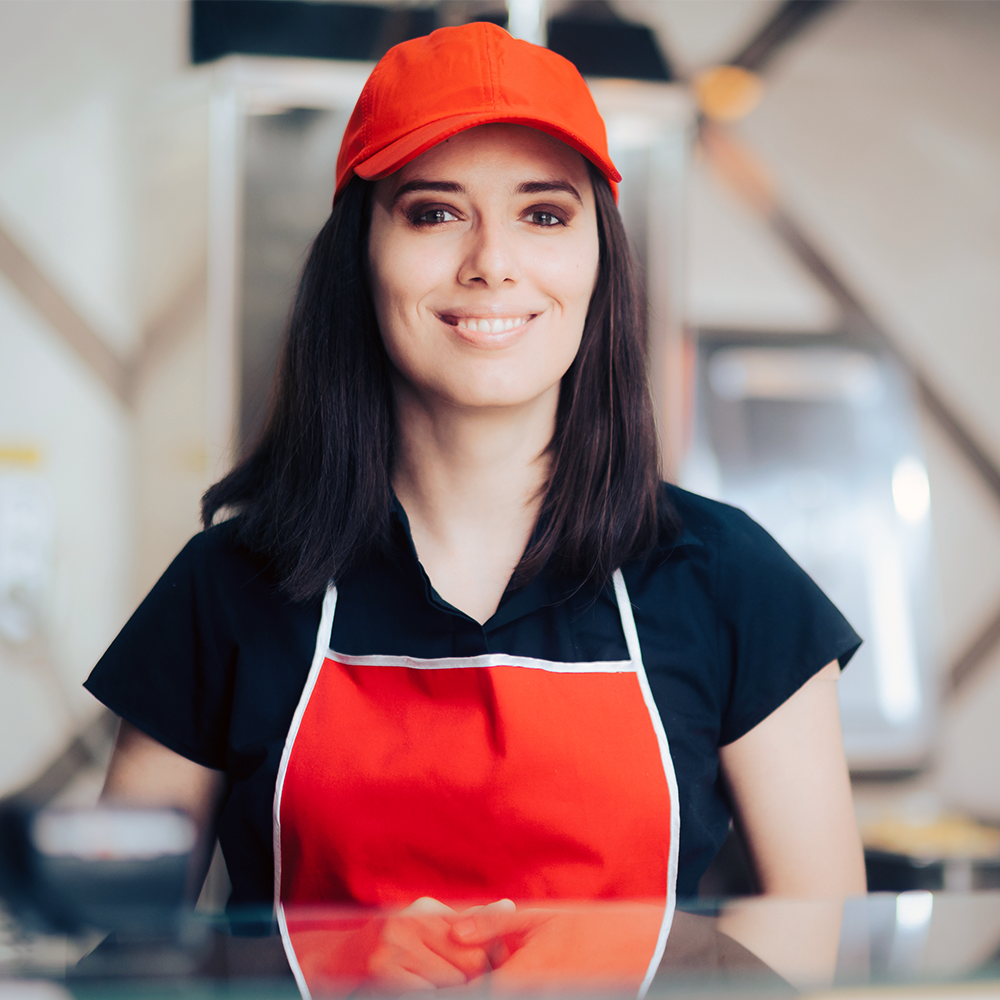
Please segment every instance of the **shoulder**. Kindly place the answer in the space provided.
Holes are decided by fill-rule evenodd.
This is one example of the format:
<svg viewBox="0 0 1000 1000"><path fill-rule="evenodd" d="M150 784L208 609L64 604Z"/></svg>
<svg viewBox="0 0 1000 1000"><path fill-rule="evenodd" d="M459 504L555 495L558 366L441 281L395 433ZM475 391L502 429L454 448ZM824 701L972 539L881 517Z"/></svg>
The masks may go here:
<svg viewBox="0 0 1000 1000"><path fill-rule="evenodd" d="M239 517L234 517L212 525L195 534L180 551L178 559L195 562L207 559L217 562L245 559L253 554L241 543Z"/></svg>
<svg viewBox="0 0 1000 1000"><path fill-rule="evenodd" d="M239 518L233 518L208 527L192 537L182 549L166 572L165 577L185 575L197 586L222 587L229 591L235 586L239 591L247 587L265 588L277 594L278 579L269 560L249 548L242 540Z"/></svg>
<svg viewBox="0 0 1000 1000"><path fill-rule="evenodd" d="M209 527L192 537L168 566L128 621L112 648L119 646L129 637L173 647L183 643L209 651L224 659L248 637L297 613L298 607L281 593L277 576L268 560L250 549L240 540L240 523L234 519ZM185 657L193 655L185 645Z"/></svg>
<svg viewBox="0 0 1000 1000"><path fill-rule="evenodd" d="M658 494L659 532L656 544L648 555L623 567L630 591L642 596L646 604L682 608L688 616L698 609L714 621L730 601L740 599L732 593L733 584L753 576L753 568L775 559L792 561L761 527L740 509L690 492L669 483L661 483Z"/></svg>
<svg viewBox="0 0 1000 1000"><path fill-rule="evenodd" d="M295 603L281 595L269 563L240 542L238 524L228 521L199 532L185 545L120 631L85 683L88 690L111 709L166 746L207 767L223 768L227 757L226 743L232 726L254 725L231 715L235 698L251 706L258 703L260 691L273 701L276 689L293 708L311 657L319 615L319 601ZM270 716L264 708L250 720Z"/></svg>
<svg viewBox="0 0 1000 1000"><path fill-rule="evenodd" d="M683 581L683 590L697 582L701 597L713 603L719 621L740 631L758 632L766 626L787 630L790 617L799 627L830 628L844 638L845 648L837 650L839 656L859 640L815 582L764 528L740 509L663 483L660 494L661 509L673 515L673 528L665 515L657 550L648 564L656 575L673 575ZM686 594L682 597L687 602L695 598Z"/></svg>
<svg viewBox="0 0 1000 1000"><path fill-rule="evenodd" d="M659 558L649 563L650 593L654 592L653 580L672 581L669 593L662 583L656 590L662 609L676 601L678 609L667 612L671 631L690 632L713 653L705 669L716 678L717 705L721 713L719 744L730 743L750 730L832 659L846 665L861 639L819 587L765 529L740 509L665 484L661 491L662 502L674 511L679 528L671 537L664 533Z"/></svg>
<svg viewBox="0 0 1000 1000"><path fill-rule="evenodd" d="M690 492L672 484L660 483L658 502L660 527L657 549L661 554L679 548L704 549L703 558L714 556L723 551L736 555L743 553L752 556L756 550L782 550L770 535L740 508Z"/></svg>

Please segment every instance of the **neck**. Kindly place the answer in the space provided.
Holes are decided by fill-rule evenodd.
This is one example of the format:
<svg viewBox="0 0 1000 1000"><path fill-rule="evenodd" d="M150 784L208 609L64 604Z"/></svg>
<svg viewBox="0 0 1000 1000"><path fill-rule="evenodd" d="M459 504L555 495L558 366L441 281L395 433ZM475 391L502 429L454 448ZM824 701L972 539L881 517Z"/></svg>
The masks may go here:
<svg viewBox="0 0 1000 1000"><path fill-rule="evenodd" d="M549 466L546 450L554 430L559 387L521 407L460 408L416 397L405 385L396 387L397 445L393 486L408 515L418 556L440 595L482 623L492 614L520 558L536 521Z"/></svg>

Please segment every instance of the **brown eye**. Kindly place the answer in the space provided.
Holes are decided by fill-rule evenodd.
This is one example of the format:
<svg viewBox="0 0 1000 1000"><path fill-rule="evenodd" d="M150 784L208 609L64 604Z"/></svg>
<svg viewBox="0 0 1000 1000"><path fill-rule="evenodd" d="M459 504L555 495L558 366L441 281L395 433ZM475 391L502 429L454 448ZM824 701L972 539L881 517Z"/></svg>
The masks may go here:
<svg viewBox="0 0 1000 1000"><path fill-rule="evenodd" d="M458 217L448 210L443 208L431 208L433 209L418 210L411 218L414 223L419 225L432 226L441 224L456 220Z"/></svg>
<svg viewBox="0 0 1000 1000"><path fill-rule="evenodd" d="M541 210L530 213L528 217L534 224L544 228L548 228L563 225L563 220L551 212Z"/></svg>

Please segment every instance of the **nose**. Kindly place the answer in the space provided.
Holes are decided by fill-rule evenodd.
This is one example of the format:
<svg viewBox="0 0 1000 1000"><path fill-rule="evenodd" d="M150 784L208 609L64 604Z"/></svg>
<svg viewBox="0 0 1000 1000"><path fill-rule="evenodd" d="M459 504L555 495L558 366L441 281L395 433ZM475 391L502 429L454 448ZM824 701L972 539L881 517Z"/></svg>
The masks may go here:
<svg viewBox="0 0 1000 1000"><path fill-rule="evenodd" d="M518 282L520 274L513 236L501 220L480 217L466 235L462 261L457 278L462 284L496 288L507 282Z"/></svg>

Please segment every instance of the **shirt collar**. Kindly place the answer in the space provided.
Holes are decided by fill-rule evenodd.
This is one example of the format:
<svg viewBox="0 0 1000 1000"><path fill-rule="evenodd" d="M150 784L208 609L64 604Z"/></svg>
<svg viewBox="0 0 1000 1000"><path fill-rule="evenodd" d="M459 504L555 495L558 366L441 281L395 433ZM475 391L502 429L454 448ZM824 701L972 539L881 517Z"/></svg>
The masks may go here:
<svg viewBox="0 0 1000 1000"><path fill-rule="evenodd" d="M542 607L557 604L566 600L581 590L583 582L555 573L548 564L532 579L521 586L508 585L495 612L482 626L487 631L503 626ZM434 588L416 553L407 513L394 493L391 514L395 524L397 565L414 579L429 604L438 609L468 621L476 620L445 600Z"/></svg>

